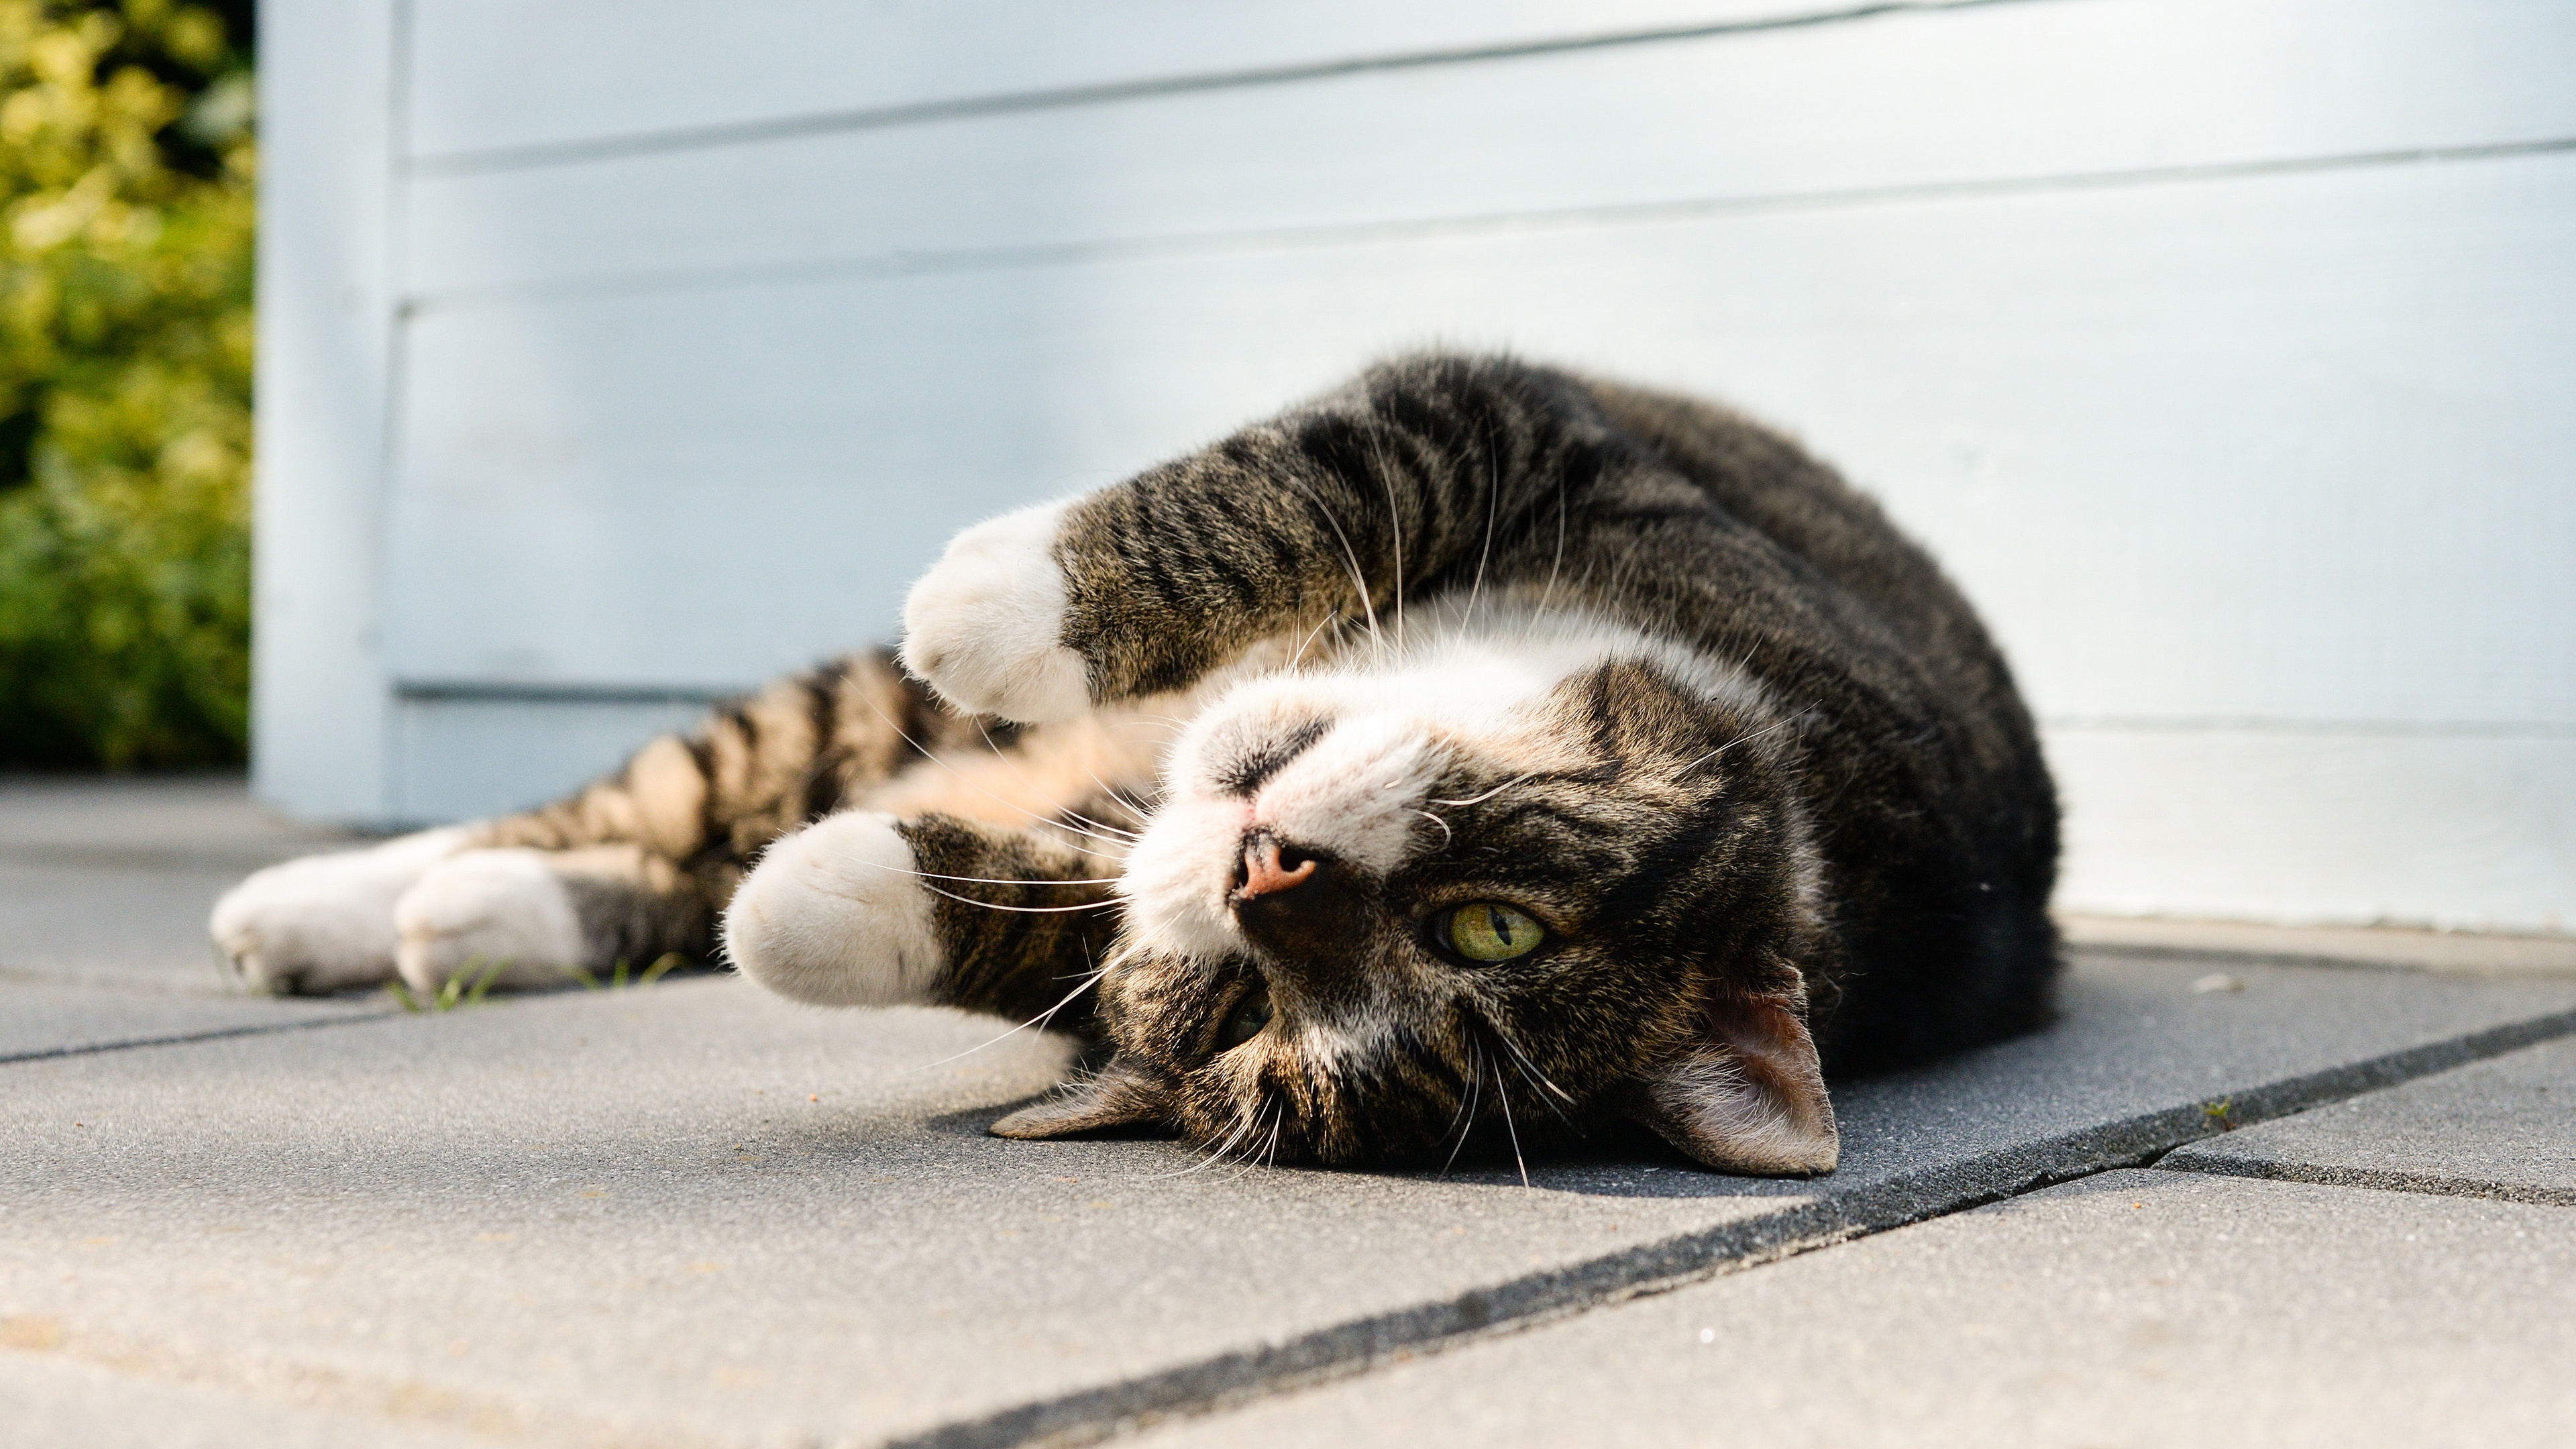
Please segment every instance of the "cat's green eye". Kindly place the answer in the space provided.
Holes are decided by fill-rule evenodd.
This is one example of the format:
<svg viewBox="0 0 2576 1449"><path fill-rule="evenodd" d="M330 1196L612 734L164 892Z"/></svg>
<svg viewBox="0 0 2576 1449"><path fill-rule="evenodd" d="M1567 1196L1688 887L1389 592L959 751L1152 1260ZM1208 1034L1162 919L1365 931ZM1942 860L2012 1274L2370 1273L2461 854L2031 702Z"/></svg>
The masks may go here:
<svg viewBox="0 0 2576 1449"><path fill-rule="evenodd" d="M1449 912L1441 931L1447 945L1458 954L1474 962L1491 963L1514 959L1532 951L1544 940L1545 930L1527 914L1501 902L1473 902Z"/></svg>
<svg viewBox="0 0 2576 1449"><path fill-rule="evenodd" d="M1228 1050L1250 1039L1266 1027L1273 1015L1271 999L1266 987L1257 984L1232 1008L1220 1031L1217 1050Z"/></svg>

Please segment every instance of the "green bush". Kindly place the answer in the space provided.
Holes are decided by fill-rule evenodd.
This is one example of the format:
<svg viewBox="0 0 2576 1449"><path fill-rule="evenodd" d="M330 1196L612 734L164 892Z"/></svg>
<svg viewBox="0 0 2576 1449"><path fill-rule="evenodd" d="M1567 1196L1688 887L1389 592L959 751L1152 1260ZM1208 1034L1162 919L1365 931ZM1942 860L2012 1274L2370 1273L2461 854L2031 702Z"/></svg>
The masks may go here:
<svg viewBox="0 0 2576 1449"><path fill-rule="evenodd" d="M0 0L0 764L126 768L224 763L242 758L247 737L252 320L255 165L247 4L218 8L145 0L108 4Z"/></svg>

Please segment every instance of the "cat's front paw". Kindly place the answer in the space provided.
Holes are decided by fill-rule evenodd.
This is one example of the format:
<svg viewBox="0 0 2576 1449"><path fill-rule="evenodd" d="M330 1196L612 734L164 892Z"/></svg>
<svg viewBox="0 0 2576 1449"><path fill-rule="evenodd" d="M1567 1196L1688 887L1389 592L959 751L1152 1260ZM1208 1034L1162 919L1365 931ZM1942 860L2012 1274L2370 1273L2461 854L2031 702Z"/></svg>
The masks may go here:
<svg viewBox="0 0 2576 1449"><path fill-rule="evenodd" d="M953 538L941 560L911 590L904 609L903 663L959 709L1027 723L1067 719L1090 708L1087 670L1083 657L1063 642L1068 587L1053 550L1065 503L1025 509L968 529Z"/></svg>
<svg viewBox="0 0 2576 1449"><path fill-rule="evenodd" d="M722 930L726 954L745 976L773 992L815 1005L907 1005L925 1000L944 963L930 896L918 874L912 849L896 829L896 817L878 812L853 811L831 816L770 846L726 909Z"/></svg>
<svg viewBox="0 0 2576 1449"><path fill-rule="evenodd" d="M397 969L414 991L434 994L452 979L503 987L554 985L572 979L576 969L591 966L586 938L567 884L539 851L524 849L470 850L434 865L402 895L391 911Z"/></svg>
<svg viewBox="0 0 2576 1449"><path fill-rule="evenodd" d="M396 970L395 904L434 864L468 847L471 835L464 829L444 829L404 837L373 848L299 859L258 871L220 898L208 926L219 949L250 988L274 994L323 993L391 980Z"/></svg>

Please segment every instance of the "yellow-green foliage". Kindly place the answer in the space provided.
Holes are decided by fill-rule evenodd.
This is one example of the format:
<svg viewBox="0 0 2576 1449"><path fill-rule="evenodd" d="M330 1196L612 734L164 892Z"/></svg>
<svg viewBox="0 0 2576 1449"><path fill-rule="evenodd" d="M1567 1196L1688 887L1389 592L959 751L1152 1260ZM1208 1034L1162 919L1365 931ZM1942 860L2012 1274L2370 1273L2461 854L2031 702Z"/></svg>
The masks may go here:
<svg viewBox="0 0 2576 1449"><path fill-rule="evenodd" d="M100 4L0 0L0 763L140 767L238 760L246 739L249 613L248 499L255 166L246 4L217 9L153 0Z"/></svg>

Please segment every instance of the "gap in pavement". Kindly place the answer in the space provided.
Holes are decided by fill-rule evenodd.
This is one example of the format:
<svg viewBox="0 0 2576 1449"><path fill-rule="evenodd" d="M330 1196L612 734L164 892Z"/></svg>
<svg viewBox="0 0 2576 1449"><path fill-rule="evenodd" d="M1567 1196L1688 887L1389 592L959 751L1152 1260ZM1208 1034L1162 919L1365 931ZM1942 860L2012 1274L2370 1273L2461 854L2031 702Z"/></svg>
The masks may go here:
<svg viewBox="0 0 2576 1449"><path fill-rule="evenodd" d="M1819 1202L1781 1231L1779 1222L1730 1225L1523 1279L1495 1290L1328 1328L1248 1354L1229 1354L888 1440L887 1449L1001 1449L1007 1446L1093 1444L1236 1409L1256 1402L1662 1294L1830 1247L2121 1169L2162 1166L2168 1156L2205 1138L2337 1103L2576 1033L2576 1010L2504 1025L2280 1081L2193 1108L2152 1114L2072 1133L2049 1145L2063 1160L2006 1183L1873 1214L1874 1199L1903 1198L1902 1179L1848 1202ZM2165 1169L2374 1188L2354 1177L2314 1177L2186 1163ZM2388 1174L2395 1189L2493 1197L2508 1194L2413 1187ZM1725 1244L1747 1227L1766 1238L1730 1254ZM2514 1200L2576 1203L2574 1196ZM1695 1251L1703 1260L1695 1266L1676 1266Z"/></svg>

